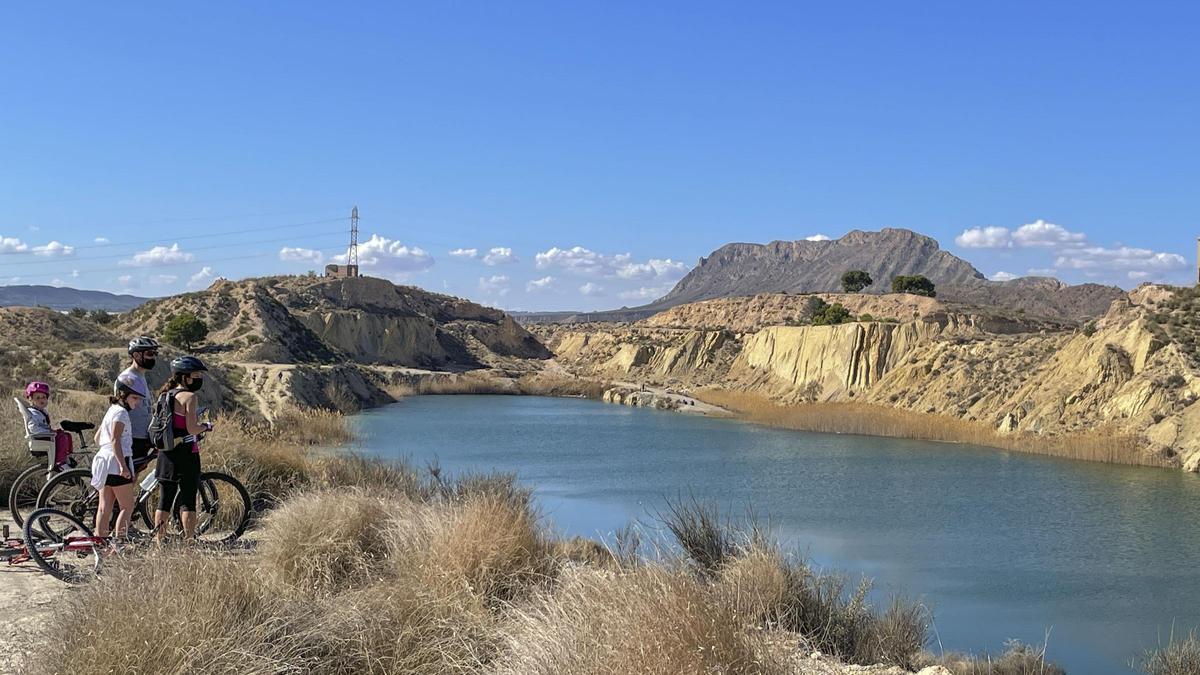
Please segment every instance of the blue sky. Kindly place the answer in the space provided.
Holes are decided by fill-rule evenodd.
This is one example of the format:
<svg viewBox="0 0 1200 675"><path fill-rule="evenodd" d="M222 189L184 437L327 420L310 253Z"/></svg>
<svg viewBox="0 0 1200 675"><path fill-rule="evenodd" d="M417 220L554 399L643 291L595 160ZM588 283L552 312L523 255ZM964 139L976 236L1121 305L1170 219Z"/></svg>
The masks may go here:
<svg viewBox="0 0 1200 675"><path fill-rule="evenodd" d="M934 237L989 275L1051 273L1071 282L1100 281L1130 287L1143 280L1192 281L1200 176L1200 44L1194 38L1200 12L1188 4L1044 3L739 3L340 3L165 3L135 7L79 3L7 5L0 18L0 283L53 283L154 296L205 285L212 277L304 271L338 253L350 206L360 206L369 272L512 309L586 309L636 305L662 293L702 256L724 243L841 235L850 230L907 227Z"/></svg>

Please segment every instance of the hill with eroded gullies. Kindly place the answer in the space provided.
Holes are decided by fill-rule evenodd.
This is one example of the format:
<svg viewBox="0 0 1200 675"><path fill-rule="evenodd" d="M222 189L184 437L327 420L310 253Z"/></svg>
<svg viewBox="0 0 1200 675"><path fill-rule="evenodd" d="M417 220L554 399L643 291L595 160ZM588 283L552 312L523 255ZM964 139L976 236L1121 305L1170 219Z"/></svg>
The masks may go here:
<svg viewBox="0 0 1200 675"><path fill-rule="evenodd" d="M635 324L534 325L533 330L553 349L560 364L578 374L616 382L642 383L684 392L705 387L760 395L771 401L793 404L811 402L862 403L975 424L998 438L1019 433L1032 439L1104 434L1129 440L1125 461L1200 469L1200 373L1194 363L1197 341L1178 314L1192 302L1161 286L1146 285L1116 300L1099 320L1078 327L986 311L957 309L928 298L820 295L826 301L877 314L870 319L831 325L804 325L803 307L810 297L774 294L711 301L682 306Z"/></svg>
<svg viewBox="0 0 1200 675"><path fill-rule="evenodd" d="M551 352L504 312L464 300L374 278L331 279L307 276L216 281L208 290L152 300L103 327L90 320L36 308L3 309L8 325L22 328L0 339L9 384L38 376L65 387L101 392L128 359L122 346L131 334L163 335L171 316L192 312L210 328L198 352L214 369L213 382L205 388L208 402L223 408L238 408L268 417L283 404L308 405L354 410L390 401L415 384L444 376L488 373L504 379L539 370ZM179 346L164 346L163 361L180 352ZM166 376L161 366L150 375L152 385Z"/></svg>
<svg viewBox="0 0 1200 675"><path fill-rule="evenodd" d="M92 318L74 317L44 309L0 309L10 330L0 337L0 378L15 390L22 379L47 378L57 388L103 391L128 358L122 345L131 333L162 335L171 316L194 311L211 329L198 351L214 369L204 393L208 404L268 417L288 406L319 406L350 410L382 404L411 391L480 391L577 393L607 388L610 400L673 405L673 400L641 392L642 385L665 392L755 396L775 404L851 405L912 415L933 426L972 425L971 442L1023 449L1054 440L1058 455L1200 469L1200 323L1193 318L1200 307L1200 292L1146 284L1116 299L1099 319L1082 323L1001 308L988 308L905 294L770 293L681 304L642 321L520 326L506 313L464 300L371 278L270 277L218 283L204 291L155 300L102 326ZM1119 447L1105 455L1067 452L1074 439L1100 437ZM162 361L180 352L179 346L165 345ZM160 366L149 378L155 385L167 372ZM863 423L863 433L891 433Z"/></svg>

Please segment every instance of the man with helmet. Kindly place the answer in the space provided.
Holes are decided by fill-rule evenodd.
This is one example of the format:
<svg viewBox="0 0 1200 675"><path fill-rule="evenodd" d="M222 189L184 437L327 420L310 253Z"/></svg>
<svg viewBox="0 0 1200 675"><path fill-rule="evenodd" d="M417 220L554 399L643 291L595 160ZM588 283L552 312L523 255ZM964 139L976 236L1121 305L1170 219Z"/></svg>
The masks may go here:
<svg viewBox="0 0 1200 675"><path fill-rule="evenodd" d="M144 392L150 392L150 387L144 375L155 367L156 359L160 345L155 339L149 336L140 336L132 339L128 345L128 352L132 360L131 365L120 374L114 385L114 396L118 393L117 388L122 378L131 379L137 384L141 385L137 388ZM148 434L151 414L149 400L145 405L139 406L129 411L132 437L133 459L139 461L148 456L152 449Z"/></svg>
<svg viewBox="0 0 1200 675"><path fill-rule="evenodd" d="M164 447L157 458L156 475L160 484L159 504L155 517L157 536L162 539L166 523L173 506L178 506L186 540L194 540L196 527L196 500L201 470L199 435L212 430L211 424L201 424L198 419L198 391L202 388L207 368L200 359L192 356L181 356L171 362L171 376L159 392L159 397L166 393L170 412L171 447Z"/></svg>

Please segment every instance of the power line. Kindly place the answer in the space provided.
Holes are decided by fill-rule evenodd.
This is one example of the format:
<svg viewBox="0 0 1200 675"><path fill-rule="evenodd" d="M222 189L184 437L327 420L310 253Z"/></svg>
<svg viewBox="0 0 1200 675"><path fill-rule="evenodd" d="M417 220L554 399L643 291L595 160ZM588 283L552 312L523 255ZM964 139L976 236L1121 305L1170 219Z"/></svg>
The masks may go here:
<svg viewBox="0 0 1200 675"><path fill-rule="evenodd" d="M234 235L255 232L270 231L346 221L345 217L253 228L242 228L219 232L210 232L202 234L180 236L154 240L142 240L123 242L108 242L88 245L72 246L77 250L86 250L124 246L140 246L198 239L216 236ZM32 253L29 251L2 251L0 255L26 255Z"/></svg>
<svg viewBox="0 0 1200 675"><path fill-rule="evenodd" d="M307 235L280 237L269 239L196 247L191 247L188 251L197 251L239 247L256 244L299 241L332 236L340 236L344 233L340 231L329 231ZM137 254L122 253L102 256L91 256L84 258L74 258L67 256L52 258L5 263L4 268L20 265L46 264L53 261L82 260L86 262L108 259L124 258ZM130 265L130 267L138 267L138 265Z"/></svg>
<svg viewBox="0 0 1200 675"><path fill-rule="evenodd" d="M71 272L77 272L81 275L98 272L109 272L134 271L167 267L198 266L207 266L214 263L276 256L278 252L265 252L263 253L189 261L184 262L157 263L132 267L107 267L75 270ZM73 276L70 272L56 272L54 273L43 273L17 276L21 280L32 278L48 278L68 276ZM337 248L316 249L316 252L323 254L344 253L344 247L335 247Z"/></svg>

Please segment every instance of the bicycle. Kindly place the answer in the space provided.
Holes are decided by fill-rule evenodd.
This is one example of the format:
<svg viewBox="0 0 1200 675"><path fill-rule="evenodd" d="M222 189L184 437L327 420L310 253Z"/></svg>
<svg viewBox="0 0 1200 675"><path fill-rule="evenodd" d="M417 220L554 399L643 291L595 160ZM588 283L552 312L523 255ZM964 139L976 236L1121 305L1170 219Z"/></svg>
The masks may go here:
<svg viewBox="0 0 1200 675"><path fill-rule="evenodd" d="M80 445L64 462L55 464L51 470L47 468L48 462L54 461L54 450L52 441L38 441L40 448L35 446L35 441L29 438L31 455L38 460L42 454L47 455L47 463L35 464L22 471L11 485L8 496L9 511L14 522L18 527L22 526L28 513L35 509L38 496L45 482L51 479L53 474L60 473L67 467L76 468L76 457L80 457L87 461L92 453L83 432L95 428L94 424L86 422L64 421L60 423L61 430L78 435ZM23 403L18 399L14 399L23 417L27 414L23 409Z"/></svg>
<svg viewBox="0 0 1200 675"><path fill-rule="evenodd" d="M197 497L197 519L196 536L198 540L210 543L228 543L240 538L248 525L253 511L248 491L236 478L220 471L205 471L200 474ZM91 487L91 470L77 469L58 474L50 479L39 493L36 504L38 508L51 507L63 511L80 520L94 522L98 506L98 493ZM139 519L147 532L155 532L154 514L157 509L158 479L152 472L140 481L130 521L130 536L145 536L136 529ZM177 497L176 503L172 505L170 523L175 526L171 534L182 533L182 522ZM148 456L134 460L135 477L151 461L157 457L157 450ZM112 518L114 524L118 513L114 511ZM48 537L56 534L48 531Z"/></svg>
<svg viewBox="0 0 1200 675"><path fill-rule="evenodd" d="M42 508L31 512L22 529L22 539L9 538L7 525L4 529L4 540L0 550L0 560L5 560L8 565L18 565L31 560L44 572L63 581L76 584L85 582L99 574L104 551L110 544L109 537L96 537L90 528L70 514L54 509ZM44 531L61 532L61 536L54 538L44 536ZM53 520L55 525L48 524Z"/></svg>

